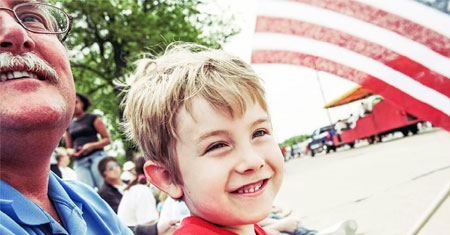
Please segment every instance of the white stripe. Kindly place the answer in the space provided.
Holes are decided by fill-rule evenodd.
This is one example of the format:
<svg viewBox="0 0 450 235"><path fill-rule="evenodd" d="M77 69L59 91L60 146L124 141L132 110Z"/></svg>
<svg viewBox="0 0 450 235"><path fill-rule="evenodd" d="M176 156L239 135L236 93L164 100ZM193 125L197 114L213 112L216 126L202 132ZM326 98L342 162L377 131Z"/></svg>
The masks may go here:
<svg viewBox="0 0 450 235"><path fill-rule="evenodd" d="M288 18L299 20L316 24L335 29L364 39L371 42L378 44L398 53L410 58L415 61L444 76L450 79L450 59L435 52L425 46L386 29L370 24L360 20L323 9L304 4L284 1L261 1L258 9L257 14L266 16Z"/></svg>
<svg viewBox="0 0 450 235"><path fill-rule="evenodd" d="M450 38L450 15L444 13L435 9L424 5L415 1L407 0L396 0L392 1L380 0L358 0L358 1L376 8L381 9L409 20L431 29L449 38Z"/></svg>
<svg viewBox="0 0 450 235"><path fill-rule="evenodd" d="M433 89L427 87L406 75L391 68L377 61L341 47L332 44L306 38L302 37L280 34L268 33L255 33L253 50L281 50L298 52L318 56L347 66L371 75L391 85L416 98L440 110L450 116L450 99L446 96Z"/></svg>

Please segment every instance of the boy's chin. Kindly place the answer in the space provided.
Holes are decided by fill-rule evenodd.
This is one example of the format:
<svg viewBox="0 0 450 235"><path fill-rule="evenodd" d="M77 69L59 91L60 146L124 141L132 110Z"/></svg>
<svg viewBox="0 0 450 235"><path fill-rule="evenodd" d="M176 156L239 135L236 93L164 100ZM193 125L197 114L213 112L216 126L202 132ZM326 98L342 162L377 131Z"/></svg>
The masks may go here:
<svg viewBox="0 0 450 235"><path fill-rule="evenodd" d="M268 211L262 211L251 213L247 213L246 211L242 211L233 215L229 215L225 216L221 215L216 218L202 218L210 222L219 226L220 227L231 227L247 225L252 225L257 223L263 220L268 217L270 213L270 209L266 210Z"/></svg>

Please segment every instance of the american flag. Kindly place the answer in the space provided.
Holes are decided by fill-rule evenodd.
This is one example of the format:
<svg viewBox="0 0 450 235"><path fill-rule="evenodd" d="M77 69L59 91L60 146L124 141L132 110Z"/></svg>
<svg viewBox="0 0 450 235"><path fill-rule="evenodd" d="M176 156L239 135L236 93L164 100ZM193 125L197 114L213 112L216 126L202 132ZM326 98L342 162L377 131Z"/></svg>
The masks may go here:
<svg viewBox="0 0 450 235"><path fill-rule="evenodd" d="M434 9L413 1L401 0L392 1L366 0L259 0L252 55L252 64L291 64L329 73L357 83L372 92L378 94L400 106L413 115L450 131L450 16Z"/></svg>

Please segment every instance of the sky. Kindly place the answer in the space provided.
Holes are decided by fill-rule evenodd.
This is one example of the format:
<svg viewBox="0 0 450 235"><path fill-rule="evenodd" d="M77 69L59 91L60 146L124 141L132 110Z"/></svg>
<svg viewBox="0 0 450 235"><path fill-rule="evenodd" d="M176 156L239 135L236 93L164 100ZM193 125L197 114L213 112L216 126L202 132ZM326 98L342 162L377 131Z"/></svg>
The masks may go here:
<svg viewBox="0 0 450 235"><path fill-rule="evenodd" d="M326 109L322 108L325 104L335 99L357 85L357 84L324 72L317 72L311 69L297 66L276 64L267 64L263 65L252 65L257 74L263 79L265 88L267 93L267 99L273 124L275 136L280 143L291 137L303 134L310 134L317 128L330 124L330 120L335 123L338 119L346 118L357 109L356 103L330 109L328 114ZM252 39L256 18L256 0L216 0L217 4L228 14L234 14L236 21L241 28L241 33L233 37L229 42L224 45L224 50L236 55L248 62L250 61L252 46ZM322 85L323 95L322 96L320 87Z"/></svg>

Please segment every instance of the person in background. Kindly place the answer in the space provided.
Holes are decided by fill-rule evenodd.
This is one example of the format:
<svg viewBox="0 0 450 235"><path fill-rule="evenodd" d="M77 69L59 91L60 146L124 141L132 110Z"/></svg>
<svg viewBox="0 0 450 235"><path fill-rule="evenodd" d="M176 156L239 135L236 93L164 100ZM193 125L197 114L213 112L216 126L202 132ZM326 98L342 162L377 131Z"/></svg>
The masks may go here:
<svg viewBox="0 0 450 235"><path fill-rule="evenodd" d="M150 224L154 223L158 220L159 214L156 208L156 200L147 182L144 172L143 167L145 163L145 159L141 157L135 158L135 169L137 177L132 181L128 185L124 190L123 196L118 208L118 216L126 225L131 226L135 226L139 224Z"/></svg>
<svg viewBox="0 0 450 235"><path fill-rule="evenodd" d="M159 218L159 221L164 222L164 221L177 220L181 221L185 218L190 216L191 214L189 210L184 201L176 200L171 197L167 197L163 202Z"/></svg>
<svg viewBox="0 0 450 235"><path fill-rule="evenodd" d="M343 221L327 228L320 230L320 231L308 229L302 226L299 219L295 216L291 215L292 211L291 210L285 211L278 207L273 205L272 209L272 213L265 219L259 223L267 232L271 234L294 235L356 235L357 225L356 221L350 219L350 220Z"/></svg>
<svg viewBox="0 0 450 235"><path fill-rule="evenodd" d="M114 211L116 214L123 195L123 190L128 186L122 182L120 177L121 173L121 169L119 164L117 162L116 158L112 157L105 157L98 163L99 170L104 178L104 184L98 192L101 197L105 200ZM180 226L178 224L179 220L173 219L167 221L150 224L138 224L128 225L135 235L169 235Z"/></svg>
<svg viewBox="0 0 450 235"><path fill-rule="evenodd" d="M62 176L61 178L65 180L77 180L77 177L75 171L69 167L70 162L70 158L67 153L65 148L61 147L58 147L56 150L57 156L56 154L56 159L58 163L58 167L61 172Z"/></svg>
<svg viewBox="0 0 450 235"><path fill-rule="evenodd" d="M132 231L121 222L104 200L91 188L77 181L64 181L49 170L51 156L72 118L75 107L75 87L67 49L63 43L71 27L71 18L66 12L43 1L11 0L0 0L0 7L0 160L0 234L58 234L63 235L74 234L131 235Z"/></svg>
<svg viewBox="0 0 450 235"><path fill-rule="evenodd" d="M56 158L57 152L55 151L57 150L53 151L51 156L50 163L50 170L55 173L55 174L61 178L62 178L62 174L58 166L58 162Z"/></svg>
<svg viewBox="0 0 450 235"><path fill-rule="evenodd" d="M302 144L298 143L296 144L295 145L296 151L298 155L298 157L301 157L302 155L301 145Z"/></svg>
<svg viewBox="0 0 450 235"><path fill-rule="evenodd" d="M98 192L101 197L107 202L116 214L118 212L118 208L123 195L123 191L127 186L121 179L121 168L117 161L115 157L105 157L99 162L98 166L98 170L101 174L104 180L104 183Z"/></svg>
<svg viewBox="0 0 450 235"><path fill-rule="evenodd" d="M135 164L131 161L126 161L123 166L123 173L121 174L121 178L123 182L127 184L134 180L136 177Z"/></svg>
<svg viewBox="0 0 450 235"><path fill-rule="evenodd" d="M91 105L90 101L86 96L76 93L76 100L74 117L67 130L65 136L66 145L70 156L75 158L75 169L78 179L83 182L94 188L100 188L103 184L103 179L101 175L98 171L98 163L107 155L103 148L110 144L110 138L107 130L102 120L97 115L88 113L86 112ZM101 139L98 138L98 133L101 137Z"/></svg>

